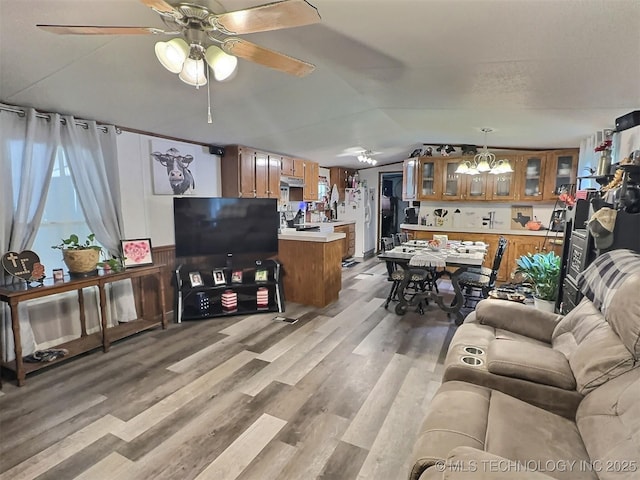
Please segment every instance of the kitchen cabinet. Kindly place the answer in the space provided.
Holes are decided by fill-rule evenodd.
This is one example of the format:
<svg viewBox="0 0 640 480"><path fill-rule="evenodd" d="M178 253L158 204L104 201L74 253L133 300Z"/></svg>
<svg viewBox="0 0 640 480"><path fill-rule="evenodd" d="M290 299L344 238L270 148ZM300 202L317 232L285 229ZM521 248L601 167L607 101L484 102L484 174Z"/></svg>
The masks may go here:
<svg viewBox="0 0 640 480"><path fill-rule="evenodd" d="M281 157L247 147L233 145L226 147L221 161L222 191L222 197L261 198L279 198L280 194L279 184L280 180Z"/></svg>
<svg viewBox="0 0 640 480"><path fill-rule="evenodd" d="M339 197L339 201L345 201L345 188L352 188L352 180L357 170L349 169L341 167L329 167L330 177L330 186L329 184L330 192L334 185L338 186L337 187Z"/></svg>
<svg viewBox="0 0 640 480"><path fill-rule="evenodd" d="M417 196L418 200L438 200L441 196L441 184L440 177L442 176L441 169L442 163L438 161L435 157L419 157L417 174L418 182Z"/></svg>
<svg viewBox="0 0 640 480"><path fill-rule="evenodd" d="M522 201L531 202L556 200L563 185L575 184L577 172L578 149L537 152L512 152L506 155L496 154L497 160L507 160L512 167L513 172L500 174L482 173L477 175L455 174L460 162L468 159L461 157L422 157L405 160L403 166L403 200L408 201L418 200L485 201L499 201L503 202Z"/></svg>
<svg viewBox="0 0 640 480"><path fill-rule="evenodd" d="M334 232L345 233L346 237L342 239L342 248L341 248L343 260L347 258L352 257L355 253L355 223L351 223L344 225L334 226Z"/></svg>
<svg viewBox="0 0 640 480"><path fill-rule="evenodd" d="M411 158L403 161L403 173L402 196L402 201L414 201L417 197L417 180L418 158Z"/></svg>
<svg viewBox="0 0 640 480"><path fill-rule="evenodd" d="M516 176L519 181L517 188L517 200L534 201L538 201L543 199L545 172L547 158L546 153L537 153L522 155L518 162L516 170Z"/></svg>
<svg viewBox="0 0 640 480"><path fill-rule="evenodd" d="M489 179L486 200L503 201L512 201L517 199L517 180L519 173L519 159L517 155L497 155L498 161L502 160L508 162L513 171L507 173L491 174L487 175Z"/></svg>
<svg viewBox="0 0 640 480"><path fill-rule="evenodd" d="M304 160L290 157L286 156L281 156L281 174L284 176L303 178L304 176Z"/></svg>
<svg viewBox="0 0 640 480"><path fill-rule="evenodd" d="M578 153L574 150L560 150L550 152L547 157L545 178L544 182L543 197L544 200L557 200L559 195L563 189L570 191L572 185L576 185L577 175Z"/></svg>
<svg viewBox="0 0 640 480"><path fill-rule="evenodd" d="M319 164L315 162L305 161L304 164L304 181L303 196L303 200L308 201L318 201L318 192L319 170Z"/></svg>

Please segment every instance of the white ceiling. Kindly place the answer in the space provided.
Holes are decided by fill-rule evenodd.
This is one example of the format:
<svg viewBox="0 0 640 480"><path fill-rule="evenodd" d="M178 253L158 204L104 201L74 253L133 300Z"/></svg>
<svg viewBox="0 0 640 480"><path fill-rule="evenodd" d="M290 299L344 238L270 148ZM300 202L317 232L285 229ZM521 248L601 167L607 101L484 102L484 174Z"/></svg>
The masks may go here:
<svg viewBox="0 0 640 480"><path fill-rule="evenodd" d="M230 82L212 84L213 125L206 122L207 91L186 85L160 65L154 54L154 42L171 37L143 36L58 36L37 29L35 24L116 25L165 27L158 15L136 0L0 0L0 102L59 112L177 138L223 146L236 143L316 161L322 166L359 166L354 156L339 156L346 149L359 146L380 152L376 157L380 165L400 161L424 143L483 144L482 127L493 127L487 143L502 148L548 148L577 147L582 138L614 125L614 118L640 108L640 0L311 0L323 19L320 24L244 36L251 41L317 65L315 73L300 79L240 59L238 75ZM221 13L270 2L266 0L192 0Z"/></svg>

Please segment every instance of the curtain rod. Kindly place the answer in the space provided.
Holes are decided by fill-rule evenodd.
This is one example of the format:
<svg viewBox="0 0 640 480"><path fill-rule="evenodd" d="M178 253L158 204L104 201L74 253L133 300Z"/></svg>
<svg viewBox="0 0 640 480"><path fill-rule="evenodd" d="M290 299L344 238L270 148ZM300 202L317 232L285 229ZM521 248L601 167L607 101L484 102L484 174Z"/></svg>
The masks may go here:
<svg viewBox="0 0 640 480"><path fill-rule="evenodd" d="M0 105L0 110L9 112L14 113L20 116L25 116L26 113L25 110L17 107L11 107L4 105ZM52 119L50 114L41 113L36 111L35 117L42 118L48 120ZM77 120L75 122L76 125L81 127L87 129L89 125L88 125L87 121ZM108 131L107 126L102 125L98 123L97 128L105 133ZM122 130L116 126L115 129L117 134L122 133ZM64 126L68 122L63 118L59 119Z"/></svg>

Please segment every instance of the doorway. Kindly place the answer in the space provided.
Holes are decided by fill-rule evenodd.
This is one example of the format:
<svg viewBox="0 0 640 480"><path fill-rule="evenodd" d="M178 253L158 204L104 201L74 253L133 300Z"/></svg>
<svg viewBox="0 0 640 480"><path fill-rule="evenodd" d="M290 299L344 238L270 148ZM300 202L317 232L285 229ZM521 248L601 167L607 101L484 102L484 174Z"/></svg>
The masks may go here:
<svg viewBox="0 0 640 480"><path fill-rule="evenodd" d="M400 224L404 223L405 214L405 210L410 203L402 200L402 192L403 174L401 170L397 172L381 172L379 175L379 202L378 222L379 228L378 245L380 245L380 238L389 236L400 232Z"/></svg>

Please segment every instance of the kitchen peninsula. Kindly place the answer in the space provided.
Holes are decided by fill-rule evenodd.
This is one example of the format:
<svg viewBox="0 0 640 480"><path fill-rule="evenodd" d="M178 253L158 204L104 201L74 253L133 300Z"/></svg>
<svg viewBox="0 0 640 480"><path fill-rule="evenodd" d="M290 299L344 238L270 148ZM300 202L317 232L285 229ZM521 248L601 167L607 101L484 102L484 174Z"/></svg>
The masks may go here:
<svg viewBox="0 0 640 480"><path fill-rule="evenodd" d="M323 307L338 299L341 287L342 273L342 250L345 233L329 231L297 231L293 229L283 229L279 236L279 250L278 257L283 269L283 281L285 300L292 302L319 307Z"/></svg>

